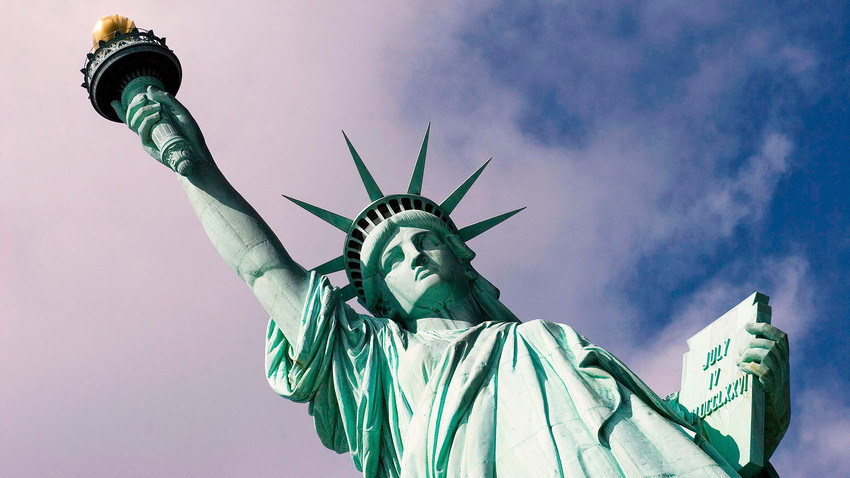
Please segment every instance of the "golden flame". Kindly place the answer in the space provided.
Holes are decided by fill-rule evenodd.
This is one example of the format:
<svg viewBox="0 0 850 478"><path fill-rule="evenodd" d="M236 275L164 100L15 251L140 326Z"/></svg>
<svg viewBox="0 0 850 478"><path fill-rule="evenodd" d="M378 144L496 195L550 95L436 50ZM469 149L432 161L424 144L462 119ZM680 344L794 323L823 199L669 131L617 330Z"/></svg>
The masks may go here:
<svg viewBox="0 0 850 478"><path fill-rule="evenodd" d="M92 40L94 46L97 46L99 41L107 41L113 38L116 33L126 33L131 31L135 26L133 21L125 17L116 14L105 16L98 20L93 29Z"/></svg>

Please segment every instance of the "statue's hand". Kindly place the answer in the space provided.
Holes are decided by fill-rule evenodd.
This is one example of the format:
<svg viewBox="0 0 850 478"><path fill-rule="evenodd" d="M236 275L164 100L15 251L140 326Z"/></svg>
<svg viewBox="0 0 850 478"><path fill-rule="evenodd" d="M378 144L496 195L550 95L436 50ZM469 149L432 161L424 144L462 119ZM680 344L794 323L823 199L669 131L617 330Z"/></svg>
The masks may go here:
<svg viewBox="0 0 850 478"><path fill-rule="evenodd" d="M744 372L755 376L764 387L766 404L765 429L765 452L768 457L772 454L788 427L790 420L790 412L789 347L787 334L774 326L764 323L748 323L745 330L755 336L741 351L737 361L740 369Z"/></svg>
<svg viewBox="0 0 850 478"><path fill-rule="evenodd" d="M194 119L186 108L171 94L153 87L148 87L147 92L136 95L125 110L120 101L113 101L112 106L120 117L123 118L128 127L139 135L144 150L158 161L165 163L162 153L153 140L152 133L156 126L162 124L169 124L175 128L183 138L189 142L191 150L193 165L198 167L198 162L211 161L211 156L204 140L203 135Z"/></svg>

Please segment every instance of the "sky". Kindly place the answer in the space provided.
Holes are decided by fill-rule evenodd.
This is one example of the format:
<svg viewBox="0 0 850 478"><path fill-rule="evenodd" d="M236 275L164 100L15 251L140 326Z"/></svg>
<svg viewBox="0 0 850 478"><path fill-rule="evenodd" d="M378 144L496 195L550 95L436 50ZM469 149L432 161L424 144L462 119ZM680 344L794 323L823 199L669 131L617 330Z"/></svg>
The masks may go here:
<svg viewBox="0 0 850 478"><path fill-rule="evenodd" d="M159 1L3 2L0 89L4 103L0 136L0 476L359 476L348 457L321 446L305 406L279 398L267 385L262 366L266 313L208 242L172 173L145 154L131 130L97 116L79 83L92 27L99 17L117 12L164 37L181 60L184 76L178 99L192 111L222 172L270 224L293 257L309 269L341 253L342 234L282 198L284 193L353 218L368 201L339 130L345 130L386 193L404 191L428 122L432 130L423 193L439 202L490 156L494 160L453 214L460 226L526 205L525 211L472 242L476 269L501 289L503 301L523 320L542 319L565 323L621 358L662 396L678 389L686 339L757 290L772 297L773 324L790 334L793 412L790 428L772 460L782 477L850 475L850 385L846 318L850 312L850 167L848 113L848 8L845 2L495 2Z"/></svg>

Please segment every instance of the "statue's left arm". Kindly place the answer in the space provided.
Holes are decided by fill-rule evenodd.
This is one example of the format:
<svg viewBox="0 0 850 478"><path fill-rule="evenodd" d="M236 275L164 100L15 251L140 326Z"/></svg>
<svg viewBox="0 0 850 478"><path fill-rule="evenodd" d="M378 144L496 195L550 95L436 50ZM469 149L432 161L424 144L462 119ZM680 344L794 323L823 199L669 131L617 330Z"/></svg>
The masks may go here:
<svg viewBox="0 0 850 478"><path fill-rule="evenodd" d="M790 385L789 346L787 334L774 326L764 323L747 323L746 330L755 337L742 349L738 358L738 366L744 372L752 375L758 379L765 391L765 459L769 458L778 446L790 423Z"/></svg>

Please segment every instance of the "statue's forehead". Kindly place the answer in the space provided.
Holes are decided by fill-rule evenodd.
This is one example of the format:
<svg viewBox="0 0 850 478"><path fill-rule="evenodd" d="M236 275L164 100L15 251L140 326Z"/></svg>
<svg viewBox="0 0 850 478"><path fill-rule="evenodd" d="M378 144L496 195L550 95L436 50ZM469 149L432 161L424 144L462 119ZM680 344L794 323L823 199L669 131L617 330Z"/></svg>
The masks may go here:
<svg viewBox="0 0 850 478"><path fill-rule="evenodd" d="M415 226L408 226L400 225L391 233L388 239L383 246L382 252L386 251L401 244L406 241L410 241L415 237L421 234L426 233L437 234L437 231L430 228L426 228Z"/></svg>

